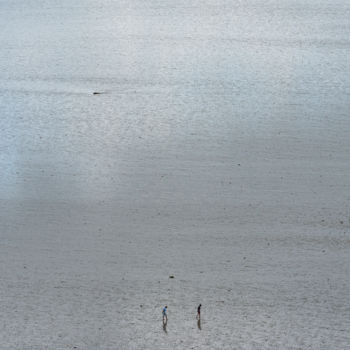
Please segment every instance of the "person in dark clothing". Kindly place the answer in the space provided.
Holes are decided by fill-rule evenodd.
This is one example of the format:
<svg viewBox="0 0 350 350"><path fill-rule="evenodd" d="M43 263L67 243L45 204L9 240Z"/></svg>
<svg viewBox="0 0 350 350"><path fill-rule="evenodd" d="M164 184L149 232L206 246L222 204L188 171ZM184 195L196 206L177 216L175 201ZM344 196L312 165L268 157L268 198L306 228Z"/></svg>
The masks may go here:
<svg viewBox="0 0 350 350"><path fill-rule="evenodd" d="M200 320L201 306L201 305L200 303L197 309L197 319Z"/></svg>

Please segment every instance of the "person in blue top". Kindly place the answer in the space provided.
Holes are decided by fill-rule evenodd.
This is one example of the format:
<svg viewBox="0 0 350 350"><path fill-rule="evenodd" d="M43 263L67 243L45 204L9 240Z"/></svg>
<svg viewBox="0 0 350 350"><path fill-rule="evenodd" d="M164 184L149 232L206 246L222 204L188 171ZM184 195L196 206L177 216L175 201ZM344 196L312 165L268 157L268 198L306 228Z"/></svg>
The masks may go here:
<svg viewBox="0 0 350 350"><path fill-rule="evenodd" d="M162 311L163 319L163 323L167 323L168 319L167 315L166 311L167 313L167 306L165 306Z"/></svg>

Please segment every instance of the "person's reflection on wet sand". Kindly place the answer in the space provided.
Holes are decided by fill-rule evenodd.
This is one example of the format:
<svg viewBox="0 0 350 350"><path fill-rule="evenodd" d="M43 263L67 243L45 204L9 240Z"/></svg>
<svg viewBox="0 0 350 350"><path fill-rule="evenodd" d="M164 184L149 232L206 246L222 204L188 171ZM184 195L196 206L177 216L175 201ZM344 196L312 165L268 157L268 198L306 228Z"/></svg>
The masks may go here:
<svg viewBox="0 0 350 350"><path fill-rule="evenodd" d="M167 335L167 321L165 322L163 322L163 330Z"/></svg>
<svg viewBox="0 0 350 350"><path fill-rule="evenodd" d="M199 330L202 330L201 325L201 321L199 318L197 321L197 325Z"/></svg>

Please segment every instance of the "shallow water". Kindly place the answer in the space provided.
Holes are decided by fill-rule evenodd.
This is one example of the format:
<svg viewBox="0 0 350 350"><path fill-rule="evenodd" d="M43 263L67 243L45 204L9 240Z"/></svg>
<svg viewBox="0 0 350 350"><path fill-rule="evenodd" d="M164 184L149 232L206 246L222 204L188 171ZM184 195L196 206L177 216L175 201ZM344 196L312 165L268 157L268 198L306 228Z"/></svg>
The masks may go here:
<svg viewBox="0 0 350 350"><path fill-rule="evenodd" d="M344 330L349 328L349 279L350 107L350 6L347 1L200 1L47 1L4 1L0 1L0 146L1 294L3 302L2 348L150 349L155 348L261 349L282 348L343 349L349 340ZM163 304L169 304L169 324L164 334L160 317ZM198 302L203 302L203 318L200 331L194 317Z"/></svg>

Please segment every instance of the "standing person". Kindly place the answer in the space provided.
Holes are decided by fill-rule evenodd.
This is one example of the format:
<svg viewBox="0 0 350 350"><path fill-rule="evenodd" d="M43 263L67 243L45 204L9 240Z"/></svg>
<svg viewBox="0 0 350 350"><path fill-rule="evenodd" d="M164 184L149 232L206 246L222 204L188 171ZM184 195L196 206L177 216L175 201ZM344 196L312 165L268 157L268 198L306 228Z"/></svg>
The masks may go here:
<svg viewBox="0 0 350 350"><path fill-rule="evenodd" d="M200 303L197 309L197 319L200 320L201 305Z"/></svg>
<svg viewBox="0 0 350 350"><path fill-rule="evenodd" d="M166 324L168 320L167 313L166 314L167 310L167 306L165 306L162 311L163 320L163 324Z"/></svg>

